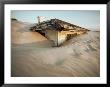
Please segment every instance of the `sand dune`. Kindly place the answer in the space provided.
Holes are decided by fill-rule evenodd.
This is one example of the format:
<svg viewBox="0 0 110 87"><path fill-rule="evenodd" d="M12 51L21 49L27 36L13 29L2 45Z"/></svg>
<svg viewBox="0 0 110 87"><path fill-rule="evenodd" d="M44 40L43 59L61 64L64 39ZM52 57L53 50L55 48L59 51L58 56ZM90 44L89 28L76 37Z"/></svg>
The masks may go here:
<svg viewBox="0 0 110 87"><path fill-rule="evenodd" d="M11 68L11 75L17 77L15 76L23 77L32 76L37 77L41 76L43 77L47 76L58 77L65 77L69 76L76 77L95 77L100 76L100 59L99 55L100 43L99 39L100 35L98 34L101 32L93 32L91 31L86 34L75 37L64 43L63 43L61 47L51 47L51 42L46 38L40 34L36 32L31 32L28 30L31 25L24 24L21 22L12 22L12 52L11 63L12 61Z"/></svg>
<svg viewBox="0 0 110 87"><path fill-rule="evenodd" d="M36 32L31 32L29 29L32 25L17 21L12 21L12 25L11 23L12 27L11 30L12 28L11 32L12 44L19 44L32 43L36 43L37 45L37 42L45 42L49 43L50 42L46 39L48 38L46 38L40 34Z"/></svg>

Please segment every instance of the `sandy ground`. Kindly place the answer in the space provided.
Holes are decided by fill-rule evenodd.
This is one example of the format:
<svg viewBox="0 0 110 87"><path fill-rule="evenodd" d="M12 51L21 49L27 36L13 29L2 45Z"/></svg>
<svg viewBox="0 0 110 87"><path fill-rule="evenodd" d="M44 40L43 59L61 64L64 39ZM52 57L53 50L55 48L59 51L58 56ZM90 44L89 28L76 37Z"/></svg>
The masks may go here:
<svg viewBox="0 0 110 87"><path fill-rule="evenodd" d="M64 43L62 46L58 47L51 47L51 45L52 43L46 38L40 34L36 32L32 32L28 30L31 25L24 23L15 21L13 22L12 23L12 41L11 52L12 50L11 59L11 75L15 77L27 77L31 76L36 77L47 77L45 76L51 77L49 76L56 77L65 77L69 76L74 77L95 77L100 76L100 58L99 54L100 46L100 32L93 32L91 31L86 34L81 35L73 38Z"/></svg>

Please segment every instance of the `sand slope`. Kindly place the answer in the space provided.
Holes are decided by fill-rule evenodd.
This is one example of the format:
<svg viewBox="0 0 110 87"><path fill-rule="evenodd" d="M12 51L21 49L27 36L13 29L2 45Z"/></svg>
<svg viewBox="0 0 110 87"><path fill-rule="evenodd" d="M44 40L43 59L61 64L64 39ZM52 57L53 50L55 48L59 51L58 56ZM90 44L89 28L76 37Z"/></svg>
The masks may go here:
<svg viewBox="0 0 110 87"><path fill-rule="evenodd" d="M47 42L45 43L49 43L49 40L48 42L47 38L44 37L40 34L39 33L30 31L29 28L33 25L31 24L25 23L18 21L12 21L11 26L12 24L11 32L11 36L12 40L11 38L12 42L11 40L12 44L24 44L29 43L27 44L31 43L35 43L36 44L41 42L42 43Z"/></svg>
<svg viewBox="0 0 110 87"><path fill-rule="evenodd" d="M11 66L12 64L11 75L14 76L37 76L44 76L42 77L49 76L65 76L82 77L86 76L91 77L100 76L100 62L99 51L100 47L99 34L101 32L93 32L91 31L86 34L75 37L70 40L66 42L60 47L51 47L51 43L44 37L38 33L36 32L32 32L28 31L30 25L23 24L22 22L12 22L12 49ZM39 43L42 42L43 42L43 44ZM23 33L21 31L22 29Z"/></svg>

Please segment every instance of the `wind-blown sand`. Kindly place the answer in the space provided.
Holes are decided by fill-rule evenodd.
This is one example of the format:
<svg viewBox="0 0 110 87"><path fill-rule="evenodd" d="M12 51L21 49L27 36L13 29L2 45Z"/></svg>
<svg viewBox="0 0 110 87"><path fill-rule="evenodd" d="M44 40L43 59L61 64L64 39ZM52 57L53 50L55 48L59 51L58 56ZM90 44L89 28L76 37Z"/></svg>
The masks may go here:
<svg viewBox="0 0 110 87"><path fill-rule="evenodd" d="M36 32L32 32L28 30L31 25L17 21L13 21L12 24L12 44L11 48L12 52L11 57L11 75L15 77L30 77L28 76L39 77L39 76L46 77L44 76L60 77L65 76L65 77L69 76L76 77L95 77L100 76L100 58L99 54L100 46L100 37L99 33L101 32L93 32L91 31L86 34L80 35L69 40L63 44L59 47L51 47L51 45L52 43L46 38L40 34Z"/></svg>

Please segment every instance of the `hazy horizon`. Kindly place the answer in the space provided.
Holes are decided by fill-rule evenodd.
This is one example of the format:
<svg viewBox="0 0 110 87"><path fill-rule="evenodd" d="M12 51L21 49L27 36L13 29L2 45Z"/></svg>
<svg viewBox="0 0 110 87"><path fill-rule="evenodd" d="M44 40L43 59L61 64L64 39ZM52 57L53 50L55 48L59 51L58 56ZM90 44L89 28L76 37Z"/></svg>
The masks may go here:
<svg viewBox="0 0 110 87"><path fill-rule="evenodd" d="M15 18L19 20L19 21L33 23L38 23L37 18L39 16L45 17L45 20L47 20L55 18L60 19L67 22L83 27L94 31L94 30L98 30L96 31L100 30L100 11L98 10L65 10L67 11L63 10L12 10L11 13L11 18Z"/></svg>

